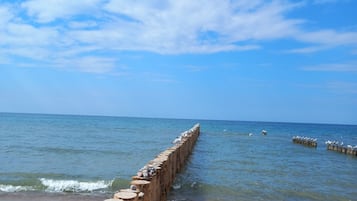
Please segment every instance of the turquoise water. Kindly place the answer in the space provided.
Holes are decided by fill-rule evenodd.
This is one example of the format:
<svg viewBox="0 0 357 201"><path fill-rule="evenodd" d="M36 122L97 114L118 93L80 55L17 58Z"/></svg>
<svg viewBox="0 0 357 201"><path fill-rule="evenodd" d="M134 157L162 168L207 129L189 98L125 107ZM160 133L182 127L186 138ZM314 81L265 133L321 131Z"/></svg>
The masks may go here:
<svg viewBox="0 0 357 201"><path fill-rule="evenodd" d="M327 151L324 142L328 140L342 141L346 144L357 145L357 126L337 125L222 121L161 119L112 117L26 114L16 114L0 113L0 194L37 193L87 194L111 196L113 192L121 188L127 188L132 175L144 165L162 151L171 146L171 141L183 131L189 129L196 123L201 123L201 133L193 153L183 171L177 178L168 200L193 200L197 201L230 200L356 200L357 194L356 188L357 184L357 157ZM309 148L290 142L294 135L313 137L318 139L318 148ZM263 137L260 133L262 129L268 130L268 135Z"/></svg>

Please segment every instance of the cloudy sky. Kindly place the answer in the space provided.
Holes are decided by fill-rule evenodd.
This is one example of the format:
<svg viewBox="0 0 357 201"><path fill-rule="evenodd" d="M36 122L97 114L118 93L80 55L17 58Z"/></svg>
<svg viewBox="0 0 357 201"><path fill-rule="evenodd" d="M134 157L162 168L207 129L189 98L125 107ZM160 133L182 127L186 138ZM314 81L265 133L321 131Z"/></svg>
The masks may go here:
<svg viewBox="0 0 357 201"><path fill-rule="evenodd" d="M357 124L357 12L357 0L224 0L91 0L0 0L0 112L79 114L150 117L239 120Z"/></svg>

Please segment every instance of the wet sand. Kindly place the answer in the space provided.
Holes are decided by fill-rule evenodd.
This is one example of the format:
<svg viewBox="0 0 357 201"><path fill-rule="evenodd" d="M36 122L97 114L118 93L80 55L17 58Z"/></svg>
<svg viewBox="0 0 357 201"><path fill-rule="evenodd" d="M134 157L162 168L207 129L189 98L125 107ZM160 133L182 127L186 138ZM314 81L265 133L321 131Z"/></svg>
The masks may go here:
<svg viewBox="0 0 357 201"><path fill-rule="evenodd" d="M113 195L106 195L108 194L103 195L77 194L55 193L49 193L27 192L16 192L14 193L0 193L0 200L3 201L102 201L106 199L111 197Z"/></svg>

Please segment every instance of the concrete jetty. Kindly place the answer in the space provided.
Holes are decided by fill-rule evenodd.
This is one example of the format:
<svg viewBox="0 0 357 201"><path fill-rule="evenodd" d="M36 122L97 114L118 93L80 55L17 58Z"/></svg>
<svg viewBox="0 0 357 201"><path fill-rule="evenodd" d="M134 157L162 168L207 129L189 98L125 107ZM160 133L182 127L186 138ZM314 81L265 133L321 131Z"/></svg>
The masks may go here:
<svg viewBox="0 0 357 201"><path fill-rule="evenodd" d="M316 149L317 145L317 139L308 137L300 136L294 136L292 139L293 143L300 144L310 147L315 147Z"/></svg>
<svg viewBox="0 0 357 201"><path fill-rule="evenodd" d="M325 143L327 146L327 150L329 150L346 154L348 155L357 156L357 145L355 146L349 145L345 145L342 143L335 141L326 141Z"/></svg>
<svg viewBox="0 0 357 201"><path fill-rule="evenodd" d="M138 171L136 175L132 177L131 186L127 189L122 189L115 193L112 199L108 199L104 201L116 201L120 200L127 201L166 201L167 197L175 178L176 174L181 171L193 149L196 141L200 133L200 125L196 124L189 130L184 132L173 141L174 145L161 153L154 159L150 161L142 168Z"/></svg>

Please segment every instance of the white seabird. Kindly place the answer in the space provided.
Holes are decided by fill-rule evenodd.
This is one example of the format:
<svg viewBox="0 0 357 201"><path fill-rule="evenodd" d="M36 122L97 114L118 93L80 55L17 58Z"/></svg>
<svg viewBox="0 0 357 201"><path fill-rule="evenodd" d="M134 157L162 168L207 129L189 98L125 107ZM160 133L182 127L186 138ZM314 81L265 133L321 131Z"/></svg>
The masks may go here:
<svg viewBox="0 0 357 201"><path fill-rule="evenodd" d="M267 131L265 130L263 130L261 131L262 135L267 135Z"/></svg>
<svg viewBox="0 0 357 201"><path fill-rule="evenodd" d="M182 139L181 135L180 137L175 138L175 141L174 139L172 143L175 144L180 143Z"/></svg>

